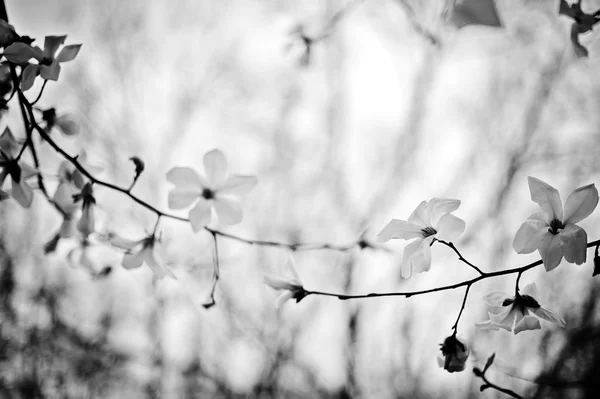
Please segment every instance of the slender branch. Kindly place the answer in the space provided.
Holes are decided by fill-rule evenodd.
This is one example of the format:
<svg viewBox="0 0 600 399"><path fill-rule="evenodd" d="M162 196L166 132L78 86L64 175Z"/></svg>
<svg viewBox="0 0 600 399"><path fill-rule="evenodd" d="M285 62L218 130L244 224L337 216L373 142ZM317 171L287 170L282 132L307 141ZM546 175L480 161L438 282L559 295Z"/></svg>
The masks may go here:
<svg viewBox="0 0 600 399"><path fill-rule="evenodd" d="M520 279L523 273L524 272L519 272L516 279L515 286L515 295L519 295L519 290L520 292L519 285Z"/></svg>
<svg viewBox="0 0 600 399"><path fill-rule="evenodd" d="M436 239L435 241L439 242L447 246L453 250L458 256L459 260L463 262L475 270L481 275L486 275L486 273L484 272L476 266L464 258L462 255L452 242L447 242L443 240Z"/></svg>
<svg viewBox="0 0 600 399"><path fill-rule="evenodd" d="M366 294L350 295L317 291L306 290L306 296L311 295L317 295L335 297L341 300L358 299L368 298L389 297L402 296L408 298L414 296L449 290L472 285L482 280L507 275L518 273L522 273L528 270L543 264L542 259L520 267L493 272L486 273L469 280L465 280L454 284L423 290L416 291L394 292L370 293ZM586 247L589 248L600 244L600 240L596 240L588 243Z"/></svg>
<svg viewBox="0 0 600 399"><path fill-rule="evenodd" d="M481 385L480 390L483 391L483 390L491 388L507 395L514 398L520 399L524 399L524 397L509 389L501 387L495 384L488 380L484 373L477 373L476 371L475 375L483 380L485 384Z"/></svg>
<svg viewBox="0 0 600 399"><path fill-rule="evenodd" d="M44 79L44 81L39 93L35 100L32 102L31 103L32 107L34 105L40 100L45 88L48 81Z"/></svg>
<svg viewBox="0 0 600 399"><path fill-rule="evenodd" d="M471 285L472 284L467 284L462 304L459 313L455 322L453 326L451 327L454 331L454 335L458 334L457 333L457 327L464 310L466 305L466 303Z"/></svg>
<svg viewBox="0 0 600 399"><path fill-rule="evenodd" d="M218 247L218 241L217 234L213 233L212 232L212 236L214 241L214 248L213 271L213 276L211 289L208 302L207 302L202 306L208 309L216 304L214 297L215 290L220 276L219 254Z"/></svg>

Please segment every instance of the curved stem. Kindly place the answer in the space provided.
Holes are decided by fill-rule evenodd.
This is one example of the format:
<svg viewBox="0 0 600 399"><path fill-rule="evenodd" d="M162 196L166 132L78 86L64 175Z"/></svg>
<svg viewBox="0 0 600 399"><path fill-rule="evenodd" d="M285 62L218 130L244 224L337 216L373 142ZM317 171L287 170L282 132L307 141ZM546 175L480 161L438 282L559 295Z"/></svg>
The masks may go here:
<svg viewBox="0 0 600 399"><path fill-rule="evenodd" d="M466 303L471 285L472 284L467 284L462 304L459 313L455 322L453 326L451 327L454 331L454 335L458 334L457 333L457 327L464 310L466 305Z"/></svg>
<svg viewBox="0 0 600 399"><path fill-rule="evenodd" d="M440 242L440 243L445 245L452 249L458 256L459 260L463 262L475 270L481 275L485 275L487 274L470 262L466 259L465 259L452 242L447 242L443 240L435 239L435 241Z"/></svg>

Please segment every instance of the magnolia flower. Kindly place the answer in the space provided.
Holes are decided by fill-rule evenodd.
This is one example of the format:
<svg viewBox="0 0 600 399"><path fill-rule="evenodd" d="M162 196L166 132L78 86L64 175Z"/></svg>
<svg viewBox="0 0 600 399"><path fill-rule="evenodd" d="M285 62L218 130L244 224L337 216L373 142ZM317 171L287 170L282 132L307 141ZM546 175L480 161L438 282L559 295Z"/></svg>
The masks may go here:
<svg viewBox="0 0 600 399"><path fill-rule="evenodd" d="M503 292L497 291L492 292L486 295L485 300L489 308L488 314L490 319L484 322L475 324L478 327L488 330L493 330L497 331L501 328L509 331L513 331L515 335L522 331L542 329L538 318L557 324L562 327L566 327L566 323L562 317L550 310L544 308L536 301L537 292L535 284L530 283L519 293L514 298Z"/></svg>
<svg viewBox="0 0 600 399"><path fill-rule="evenodd" d="M112 246L126 250L122 263L122 266L126 269L131 269L141 267L144 262L153 272L157 279L161 279L167 276L176 278L166 267L162 258L158 252L156 246L157 239L154 234L137 241L129 240L113 234L109 234L109 241Z"/></svg>
<svg viewBox="0 0 600 399"><path fill-rule="evenodd" d="M532 200L540 205L543 212L534 214L521 225L514 238L513 247L518 254L526 254L538 250L547 271L554 269L559 265L563 257L570 263L582 264L586 261L587 249L587 234L585 230L575 224L589 216L597 206L599 198L597 190L593 183L576 189L567 199L564 207L564 211L559 193L555 188L534 177L529 177L528 181Z"/></svg>
<svg viewBox="0 0 600 399"><path fill-rule="evenodd" d="M66 136L73 136L78 134L80 130L80 125L73 114L69 114L57 115L55 108L50 108L42 111L42 118L46 123L44 129L49 135L53 128L57 128L60 132Z"/></svg>
<svg viewBox="0 0 600 399"><path fill-rule="evenodd" d="M288 261L286 264L286 268L291 271L291 278L284 278L266 274L264 280L265 284L274 289L281 292L276 301L276 308L280 308L284 303L290 299L294 298L298 304L307 294L306 290L303 287L292 261Z"/></svg>
<svg viewBox="0 0 600 399"><path fill-rule="evenodd" d="M20 146L7 126L0 137L0 168L3 168L0 172L0 199L7 199L9 194L1 190L1 188L7 176L10 176L12 180L11 196L22 206L26 208L30 207L33 199L33 189L27 184L26 179L37 174L37 171L32 167L17 159L20 152Z"/></svg>
<svg viewBox="0 0 600 399"><path fill-rule="evenodd" d="M247 193L258 183L255 176L227 175L227 161L221 150L215 149L205 154L203 160L206 176L201 175L192 169L185 167L175 167L166 174L167 180L175 185L174 189L170 191L168 197L169 207L173 209L182 209L194 204L196 205L189 211L189 217L193 230L196 232L204 228L211 221L211 213L213 208L221 223L231 225L239 223L242 219L241 197Z"/></svg>
<svg viewBox="0 0 600 399"><path fill-rule="evenodd" d="M56 54L59 47L64 43L66 36L45 36L44 51L36 46L30 46L21 42L14 43L7 47L4 52L4 56L10 61L14 63L21 64L28 62L31 58L35 58L39 64L28 64L23 70L21 86L23 91L30 89L33 85L36 76L39 74L43 79L57 81L60 73L60 63L72 61L77 56L82 44L64 46L60 52Z"/></svg>
<svg viewBox="0 0 600 399"><path fill-rule="evenodd" d="M86 183L81 192L81 193L74 195L75 202L82 201L82 214L77 225L77 230L82 233L83 236L86 237L95 232L95 220L94 209L96 201L93 195L93 189L91 183Z"/></svg>
<svg viewBox="0 0 600 399"><path fill-rule="evenodd" d="M464 343L457 339L456 335L452 335L447 337L442 344L440 344L441 355L438 355L437 360L439 366L442 367L450 373L463 371L465 369L466 363L470 353L469 347Z"/></svg>
<svg viewBox="0 0 600 399"><path fill-rule="evenodd" d="M433 198L430 202L422 201L406 221L393 219L376 235L379 242L384 242L394 239L415 240L405 246L401 270L401 276L407 279L411 277L413 271L419 273L429 270L431 263L431 256L430 247L435 239L451 241L459 237L465 231L465 222L450 213L457 209L460 205L460 200Z"/></svg>

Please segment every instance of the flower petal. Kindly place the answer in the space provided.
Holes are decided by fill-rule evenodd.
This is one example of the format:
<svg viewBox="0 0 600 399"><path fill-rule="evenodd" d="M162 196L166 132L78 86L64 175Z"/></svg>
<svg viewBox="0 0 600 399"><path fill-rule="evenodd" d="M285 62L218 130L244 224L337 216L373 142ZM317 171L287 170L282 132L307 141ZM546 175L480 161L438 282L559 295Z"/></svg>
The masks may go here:
<svg viewBox="0 0 600 399"><path fill-rule="evenodd" d="M26 208L30 208L33 198L33 192L30 186L22 179L20 183L18 183L13 180L12 183L12 188L11 195L22 207Z"/></svg>
<svg viewBox="0 0 600 399"><path fill-rule="evenodd" d="M189 217L192 228L196 233L201 230L211 221L211 202L200 198L196 204L189 212Z"/></svg>
<svg viewBox="0 0 600 399"><path fill-rule="evenodd" d="M405 246L403 254L403 260L401 266L401 278L407 279L411 277L412 273L412 265L410 259L414 253L418 251L421 246L423 239L418 239L411 242Z"/></svg>
<svg viewBox="0 0 600 399"><path fill-rule="evenodd" d="M245 195L253 189L257 185L258 181L257 176L252 176L232 175L225 179L221 186L216 188L219 194L232 195L240 196Z"/></svg>
<svg viewBox="0 0 600 399"><path fill-rule="evenodd" d="M40 67L36 64L28 64L24 69L22 74L21 85L21 90L26 91L30 89L33 85L36 77L39 73Z"/></svg>
<svg viewBox="0 0 600 399"><path fill-rule="evenodd" d="M542 319L558 325L564 328L566 326L566 322L561 316L550 310L542 307L539 308L532 311L535 314Z"/></svg>
<svg viewBox="0 0 600 399"><path fill-rule="evenodd" d="M542 237L539 248L539 252L545 267L547 271L551 271L559 265L562 259L563 254L562 252L561 241L559 235L555 235L547 231Z"/></svg>
<svg viewBox="0 0 600 399"><path fill-rule="evenodd" d="M491 323L492 324L497 327L509 331L511 331L513 327L515 318L516 318L517 314L522 314L517 310L516 310L511 307L507 307L504 311L498 314L493 314L489 312L488 313Z"/></svg>
<svg viewBox="0 0 600 399"><path fill-rule="evenodd" d="M574 263L578 265L585 263L587 254L587 234L585 230L578 226L573 224L567 224L562 231L560 231L558 235L561 249L566 261L570 263Z"/></svg>
<svg viewBox="0 0 600 399"><path fill-rule="evenodd" d="M86 237L91 234L95 231L95 227L94 206L90 204L83 207L82 215L77 225L77 229Z"/></svg>
<svg viewBox="0 0 600 399"><path fill-rule="evenodd" d="M528 330L534 330L541 329L541 326L539 320L535 317L530 315L526 315L519 321L515 324L514 333L515 335L519 333L520 332Z"/></svg>
<svg viewBox="0 0 600 399"><path fill-rule="evenodd" d="M59 234L61 238L70 238L74 237L77 233L77 222L74 218L70 217L65 217L61 225L60 229Z"/></svg>
<svg viewBox="0 0 600 399"><path fill-rule="evenodd" d="M6 127L4 131L0 137L0 150L6 154L10 159L14 159L18 153L20 147L17 141L13 135L9 127Z"/></svg>
<svg viewBox="0 0 600 399"><path fill-rule="evenodd" d="M542 238L548 231L548 224L544 221L532 219L527 219L520 227L515 235L513 242L513 247L516 252L520 254L528 254L539 248Z"/></svg>
<svg viewBox="0 0 600 399"><path fill-rule="evenodd" d="M291 291L283 291L276 300L275 305L276 308L279 309L283 306L283 304L293 297L295 294Z"/></svg>
<svg viewBox="0 0 600 399"><path fill-rule="evenodd" d="M168 207L171 209L183 209L188 207L201 197L201 192L193 189L174 189L168 193Z"/></svg>
<svg viewBox="0 0 600 399"><path fill-rule="evenodd" d="M452 199L434 198L429 201L429 208L431 217L430 222L432 226L437 226L440 219L444 214L452 212L456 210L460 206L461 202L460 200Z"/></svg>
<svg viewBox="0 0 600 399"><path fill-rule="evenodd" d="M233 225L241 222L243 214L242 213L242 209L240 201L236 199L228 197L224 197L218 196L213 202L214 207L220 223L227 225Z"/></svg>
<svg viewBox="0 0 600 399"><path fill-rule="evenodd" d="M509 299L512 297L504 292L498 291L492 291L484 296L484 300L488 306L497 307L501 307L504 300Z"/></svg>
<svg viewBox="0 0 600 399"><path fill-rule="evenodd" d="M46 36L44 43L44 57L54 60L54 57L57 49L63 44L66 39L66 35L62 36Z"/></svg>
<svg viewBox="0 0 600 399"><path fill-rule="evenodd" d="M412 266L412 271L416 273L424 272L429 270L431 265L431 253L430 246L432 241L434 237L430 236L421 241L418 250L413 253L410 257L409 260Z"/></svg>
<svg viewBox="0 0 600 399"><path fill-rule="evenodd" d="M51 65L47 66L45 65L41 65L40 68L40 76L44 79L48 80L57 81L59 77L61 69L60 65L57 61L53 61Z"/></svg>
<svg viewBox="0 0 600 399"><path fill-rule="evenodd" d="M378 242L386 242L392 239L402 239L409 240L415 238L422 238L424 237L421 226L413 222L403 221L405 220L392 219L376 236Z"/></svg>
<svg viewBox="0 0 600 399"><path fill-rule="evenodd" d="M176 186L176 189L184 190L189 189L190 191L195 190L200 193L201 193L204 188L208 188L208 184L204 178L194 170L188 167L173 167L166 175L167 182L168 181Z"/></svg>
<svg viewBox="0 0 600 399"><path fill-rule="evenodd" d="M563 213L562 204L558 190L544 182L536 178L529 176L528 180L530 191L532 201L537 202L548 217L548 222L554 219L562 220Z"/></svg>
<svg viewBox="0 0 600 399"><path fill-rule="evenodd" d="M579 188L573 191L567 199L565 203L564 216L563 224L576 223L588 217L593 212L597 205L599 200L598 191L593 183Z"/></svg>
<svg viewBox="0 0 600 399"><path fill-rule="evenodd" d="M109 233L108 242L113 246L121 249L128 250L132 250L136 247L142 244L146 239L137 240L133 240L127 239L118 235L114 233Z"/></svg>
<svg viewBox="0 0 600 399"><path fill-rule="evenodd" d="M122 266L126 269L130 269L137 268L142 266L144 259L144 255L143 257L142 251L139 252L131 254L125 254L122 262Z"/></svg>
<svg viewBox="0 0 600 399"><path fill-rule="evenodd" d="M438 224L436 238L446 241L452 241L458 238L464 231L466 227L466 223L461 219L449 213L447 213L440 217Z"/></svg>
<svg viewBox="0 0 600 399"><path fill-rule="evenodd" d="M168 269L164 263L164 261L152 246L149 246L143 250L144 260L148 266L152 271L157 279L161 279L166 277L170 277L175 278L172 272Z"/></svg>
<svg viewBox="0 0 600 399"><path fill-rule="evenodd" d="M528 295L534 298L534 299L538 297L538 293L537 288L535 283L528 283L524 288L520 290L520 293L524 295Z"/></svg>
<svg viewBox="0 0 600 399"><path fill-rule="evenodd" d="M266 274L264 277L264 283L272 288L276 290L289 290L291 291L299 287L294 281L289 280L276 276Z"/></svg>
<svg viewBox="0 0 600 399"><path fill-rule="evenodd" d="M81 46L81 44L76 44L78 45L68 45L62 48L62 49L56 58L57 62L68 62L74 60L80 50Z"/></svg>
<svg viewBox="0 0 600 399"><path fill-rule="evenodd" d="M422 201L409 217L408 221L413 223L417 225L421 228L430 227L430 211L428 208L428 201Z"/></svg>
<svg viewBox="0 0 600 399"><path fill-rule="evenodd" d="M223 152L218 149L214 149L204 155L203 161L206 175L208 181L212 188L219 187L222 183L225 177L228 165L227 160Z"/></svg>

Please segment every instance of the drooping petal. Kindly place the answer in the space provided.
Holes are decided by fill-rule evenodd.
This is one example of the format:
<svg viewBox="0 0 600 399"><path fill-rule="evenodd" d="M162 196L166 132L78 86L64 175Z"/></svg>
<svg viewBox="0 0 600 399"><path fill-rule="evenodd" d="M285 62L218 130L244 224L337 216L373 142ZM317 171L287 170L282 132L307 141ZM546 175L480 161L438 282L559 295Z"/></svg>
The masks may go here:
<svg viewBox="0 0 600 399"><path fill-rule="evenodd" d="M82 215L77 225L77 229L81 232L84 237L86 237L91 234L95 231L95 224L94 207L91 203L83 206Z"/></svg>
<svg viewBox="0 0 600 399"><path fill-rule="evenodd" d="M168 207L171 209L183 209L188 207L201 197L201 192L194 189L177 189L177 188L168 192Z"/></svg>
<svg viewBox="0 0 600 399"><path fill-rule="evenodd" d="M283 304L293 297L294 293L291 291L283 291L278 297L276 300L275 305L276 308L279 309L283 306Z"/></svg>
<svg viewBox="0 0 600 399"><path fill-rule="evenodd" d="M222 196L218 196L213 202L214 207L220 223L227 225L233 225L241 222L243 214L242 213L242 209L240 201L234 198Z"/></svg>
<svg viewBox="0 0 600 399"><path fill-rule="evenodd" d="M63 62L68 62L74 60L80 50L81 46L81 44L76 44L78 45L68 45L62 48L62 49L56 58L57 61L62 63Z"/></svg>
<svg viewBox="0 0 600 399"><path fill-rule="evenodd" d="M431 265L431 254L430 245L434 238L433 236L430 236L421 241L420 245L418 250L411 255L410 260L412 267L413 272L418 273L424 272L429 270Z"/></svg>
<svg viewBox="0 0 600 399"><path fill-rule="evenodd" d="M430 200L428 205L430 212L430 222L433 227L437 226L440 219L444 214L452 212L456 210L460 205L462 201L454 199L432 198L434 199Z"/></svg>
<svg viewBox="0 0 600 399"><path fill-rule="evenodd" d="M498 291L492 291L484 296L484 301L485 301L487 305L494 307L501 307L503 302L507 299L511 298L512 297L504 292Z"/></svg>
<svg viewBox="0 0 600 399"><path fill-rule="evenodd" d="M532 201L538 203L544 212L548 215L548 223L554 219L562 221L563 213L562 204L558 190L546 183L534 177L529 176L528 180L530 191Z"/></svg>
<svg viewBox="0 0 600 399"><path fill-rule="evenodd" d="M401 266L401 278L407 279L411 277L412 273L412 265L410 259L415 252L419 250L420 247L423 240L421 239L417 239L410 243L405 246L403 254L403 260Z"/></svg>
<svg viewBox="0 0 600 399"><path fill-rule="evenodd" d="M66 217L64 218L60 228L59 234L61 238L70 238L74 237L77 233L77 220L72 217Z"/></svg>
<svg viewBox="0 0 600 399"><path fill-rule="evenodd" d="M258 183L258 179L254 176L231 175L223 181L222 186L214 188L221 194L241 196L245 195L253 189Z"/></svg>
<svg viewBox="0 0 600 399"><path fill-rule="evenodd" d="M211 203L201 197L196 204L189 212L189 217L192 228L196 233L201 230L210 222L211 216Z"/></svg>
<svg viewBox="0 0 600 399"><path fill-rule="evenodd" d="M108 242L113 246L121 249L128 250L132 250L136 247L142 244L146 239L136 240L127 239L118 235L114 233L109 233Z"/></svg>
<svg viewBox="0 0 600 399"><path fill-rule="evenodd" d="M285 261L284 269L289 271L292 277L290 281L291 283L296 285L298 286L302 286L301 280L297 272L293 258L289 257L291 258L288 258L286 262Z"/></svg>
<svg viewBox="0 0 600 399"><path fill-rule="evenodd" d="M550 310L542 307L541 307L531 311L537 316L542 319L558 325L564 328L566 326L566 322L561 316Z"/></svg>
<svg viewBox="0 0 600 399"><path fill-rule="evenodd" d="M183 190L184 189L195 190L200 193L201 193L204 188L208 188L206 180L194 170L188 167L173 167L166 175L167 182L168 181L176 186L176 188Z"/></svg>
<svg viewBox="0 0 600 399"><path fill-rule="evenodd" d="M509 331L511 331L513 327L515 319L520 312L516 310L511 307L507 307L505 310L498 314L493 314L489 312L488 313L491 323L497 327Z"/></svg>
<svg viewBox="0 0 600 399"><path fill-rule="evenodd" d="M21 42L17 42L8 46L4 51L3 55L10 61L17 64L22 64L28 62L31 58L35 58L39 60L41 54L41 50L37 49L26 44Z"/></svg>
<svg viewBox="0 0 600 399"><path fill-rule="evenodd" d="M61 69L60 65L57 60L48 66L46 65L41 65L40 68L40 76L44 79L48 80L57 81L59 77Z"/></svg>
<svg viewBox="0 0 600 399"><path fill-rule="evenodd" d="M483 322L475 323L475 326L480 329L483 330L498 331L500 328L489 319ZM488 312L488 317L490 317L494 314Z"/></svg>
<svg viewBox="0 0 600 399"><path fill-rule="evenodd" d="M530 283L520 290L521 295L527 295L533 297L534 299L538 297L538 293L536 284L534 283Z"/></svg>
<svg viewBox="0 0 600 399"><path fill-rule="evenodd" d="M4 131L0 137L0 150L10 158L8 159L14 159L17 155L19 151L20 147L17 141L13 135L9 127L6 127Z"/></svg>
<svg viewBox="0 0 600 399"><path fill-rule="evenodd" d="M555 235L547 231L542 237L539 249L538 249L544 265L547 271L551 271L559 265L562 259L563 254L559 235Z"/></svg>
<svg viewBox="0 0 600 399"><path fill-rule="evenodd" d="M36 77L39 73L40 69L39 65L35 64L28 64L24 69L22 74L21 85L21 90L26 91L30 89L33 85Z"/></svg>
<svg viewBox="0 0 600 399"><path fill-rule="evenodd" d="M74 213L79 206L78 204L74 202L73 195L77 194L79 191L72 183L65 181L61 181L58 186L53 197L54 203L60 207L65 213L70 214Z"/></svg>
<svg viewBox="0 0 600 399"><path fill-rule="evenodd" d="M148 266L152 271L157 279L162 279L166 277L170 277L175 278L173 274L166 266L162 258L154 248L153 245L149 245L143 252L144 260Z"/></svg>
<svg viewBox="0 0 600 399"><path fill-rule="evenodd" d="M129 254L125 254L122 262L122 266L126 269L131 269L141 267L143 263L144 259L144 255L141 250L140 252Z"/></svg>
<svg viewBox="0 0 600 399"><path fill-rule="evenodd" d="M21 178L21 182L12 181L12 186L11 195L22 207L27 208L31 206L33 198L33 191L29 185Z"/></svg>
<svg viewBox="0 0 600 399"><path fill-rule="evenodd" d="M544 221L532 219L527 219L520 227L515 235L513 242L513 247L516 252L520 254L527 254L532 252L539 248L544 234L548 232L548 224Z"/></svg>
<svg viewBox="0 0 600 399"><path fill-rule="evenodd" d="M535 317L530 315L526 315L519 321L515 324L514 331L515 335L523 331L529 330L533 330L542 329L539 320Z"/></svg>
<svg viewBox="0 0 600 399"><path fill-rule="evenodd" d="M427 201L422 201L409 217L408 221L413 223L421 227L421 228L430 227L430 215Z"/></svg>
<svg viewBox="0 0 600 399"><path fill-rule="evenodd" d="M53 60L56 52L59 47L63 44L66 39L66 35L62 36L46 36L44 43L44 57L49 58L47 59Z"/></svg>
<svg viewBox="0 0 600 399"><path fill-rule="evenodd" d="M214 149L204 155L203 161L206 175L208 181L212 188L221 186L224 180L227 170L228 163L226 158L223 152L218 149Z"/></svg>
<svg viewBox="0 0 600 399"><path fill-rule="evenodd" d="M558 235L561 248L566 261L570 263L574 263L578 265L585 263L587 254L587 234L585 230L578 226L573 224L567 224L562 231L560 231Z"/></svg>
<svg viewBox="0 0 600 399"><path fill-rule="evenodd" d="M437 230L436 238L446 241L452 241L458 238L464 231L466 227L466 223L461 219L449 213L447 213L440 217Z"/></svg>
<svg viewBox="0 0 600 399"><path fill-rule="evenodd" d="M392 219L376 236L378 242L386 242L392 239L402 239L409 240L415 238L423 238L424 236L421 226L415 223L396 219Z"/></svg>
<svg viewBox="0 0 600 399"><path fill-rule="evenodd" d="M287 290L292 291L298 288L298 284L294 281L286 279L276 276L266 274L264 277L265 284L276 290Z"/></svg>
<svg viewBox="0 0 600 399"><path fill-rule="evenodd" d="M576 223L588 217L593 212L597 205L599 200L598 191L593 183L579 188L573 191L567 199L565 203L564 216L563 224Z"/></svg>
<svg viewBox="0 0 600 399"><path fill-rule="evenodd" d="M29 178L38 174L38 170L32 166L24 162L19 162L19 166L21 170L21 180L23 180Z"/></svg>

